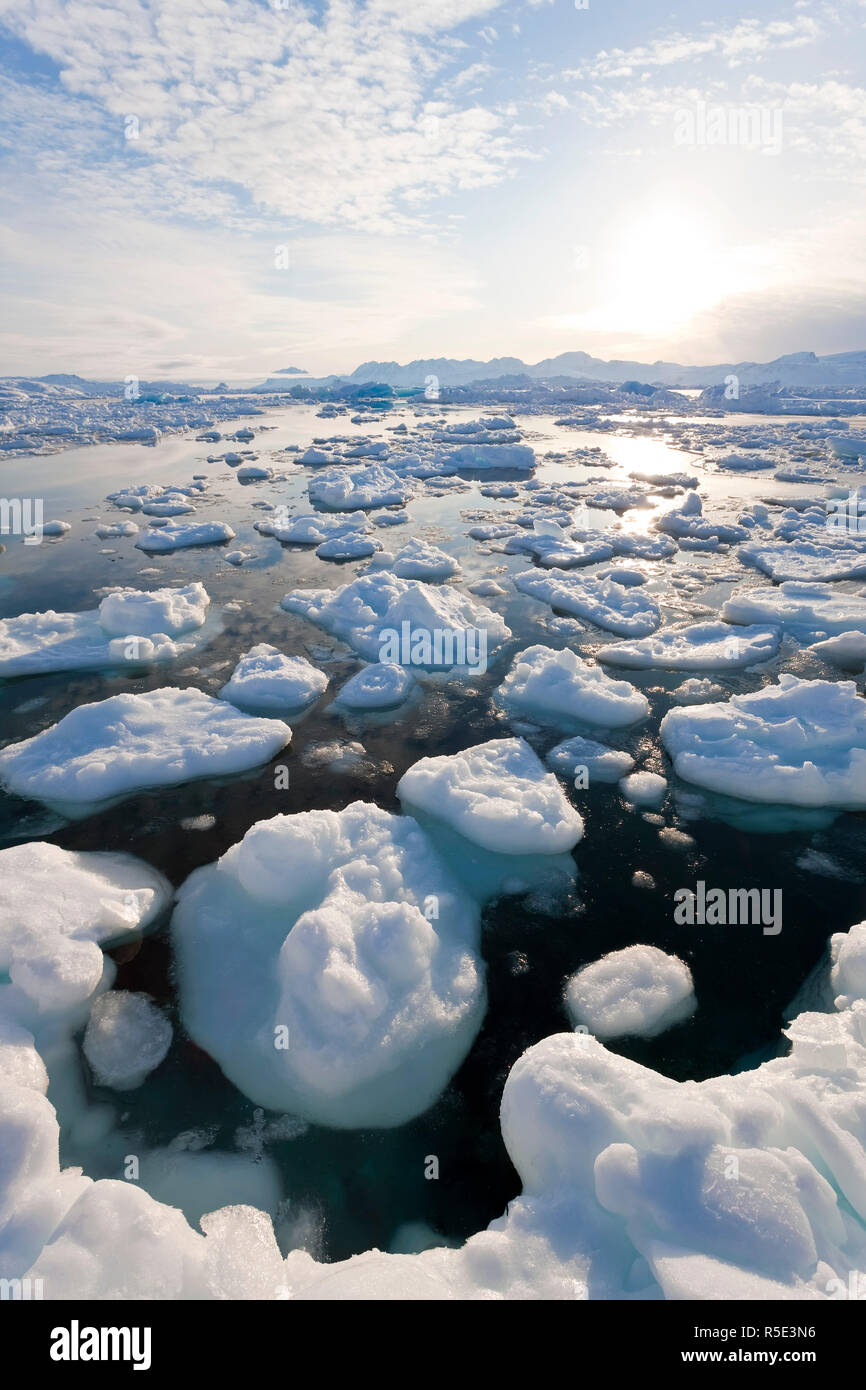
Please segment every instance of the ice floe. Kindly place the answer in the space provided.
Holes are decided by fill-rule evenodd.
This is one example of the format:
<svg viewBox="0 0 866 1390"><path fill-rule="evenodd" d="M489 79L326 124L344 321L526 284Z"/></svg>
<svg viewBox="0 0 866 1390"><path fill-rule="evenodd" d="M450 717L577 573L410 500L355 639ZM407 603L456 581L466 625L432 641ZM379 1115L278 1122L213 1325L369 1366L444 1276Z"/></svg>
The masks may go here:
<svg viewBox="0 0 866 1390"><path fill-rule="evenodd" d="M519 573L513 579L516 589L549 604L552 608L576 615L620 636L644 637L653 632L661 622L661 613L657 604L649 595L631 590L609 579L605 580L554 568L544 573L532 570Z"/></svg>
<svg viewBox="0 0 866 1390"><path fill-rule="evenodd" d="M163 688L140 694L119 694L98 702L79 705L56 724L22 742L9 745L0 752L0 784L21 796L42 800L74 814L87 814L90 805L152 787L172 786L198 778L240 773L266 762L290 741L291 729L279 720L247 716L231 705L193 689Z"/></svg>
<svg viewBox="0 0 866 1390"><path fill-rule="evenodd" d="M750 694L736 695L726 702L671 710L661 723L661 739L674 761L675 771L686 780L714 791L746 800L800 807L835 807L853 810L866 808L866 704L852 681L808 681L786 673L776 683Z"/></svg>
<svg viewBox="0 0 866 1390"><path fill-rule="evenodd" d="M650 945L634 945L611 953L579 970L567 981L565 995L566 1008L573 1024L582 1026L601 1041L622 1036L653 1037L691 1015L697 1005L691 972L682 960Z"/></svg>
<svg viewBox="0 0 866 1390"><path fill-rule="evenodd" d="M724 622L708 622L675 628L665 628L642 640L605 645L598 650L597 659L603 663L632 669L651 668L690 670L732 671L771 659L778 651L781 639L780 628L752 625L736 627Z"/></svg>
<svg viewBox="0 0 866 1390"><path fill-rule="evenodd" d="M650 707L645 696L626 681L612 680L598 667L584 661L574 652L568 649L557 651L542 645L526 648L516 657L505 679L495 692L495 699L511 714L566 726L581 722L612 728L631 724L647 718Z"/></svg>
<svg viewBox="0 0 866 1390"><path fill-rule="evenodd" d="M329 683L329 677L302 657L286 655L271 645L263 643L255 646L241 658L227 683L219 692L219 698L228 701L240 708L260 712L270 711L281 712L299 711L321 695Z"/></svg>

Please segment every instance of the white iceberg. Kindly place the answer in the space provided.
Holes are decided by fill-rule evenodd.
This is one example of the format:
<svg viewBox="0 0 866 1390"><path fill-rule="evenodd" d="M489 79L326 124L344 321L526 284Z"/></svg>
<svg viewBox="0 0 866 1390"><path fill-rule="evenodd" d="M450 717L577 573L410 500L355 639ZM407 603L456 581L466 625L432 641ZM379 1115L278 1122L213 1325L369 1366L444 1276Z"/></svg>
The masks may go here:
<svg viewBox="0 0 866 1390"><path fill-rule="evenodd" d="M0 974L7 973L14 988L41 1013L69 1009L82 1003L98 988L103 976L103 958L101 949L149 926L172 899L172 888L161 874L131 855L103 852L73 852L45 842L29 842L0 850Z"/></svg>
<svg viewBox="0 0 866 1390"><path fill-rule="evenodd" d="M511 635L500 615L474 603L456 589L403 579L384 571L361 576L339 589L294 589L280 601L285 610L299 613L353 647L362 656L371 661L386 660L397 665L416 665L426 669L477 666Z"/></svg>
<svg viewBox="0 0 866 1390"><path fill-rule="evenodd" d="M654 600L641 592L635 592L609 579L604 580L554 568L546 572L526 571L514 576L515 587L520 591L549 604L555 609L584 618L598 626L621 636L642 638L653 632L661 622L661 612Z"/></svg>
<svg viewBox="0 0 866 1390"><path fill-rule="evenodd" d="M92 804L152 787L172 786L198 778L240 773L266 762L290 741L291 729L279 720L254 718L195 689L165 688L139 694L120 694L98 702L78 706L55 725L22 742L9 745L0 752L0 782L8 790L82 814Z"/></svg>
<svg viewBox="0 0 866 1390"><path fill-rule="evenodd" d="M146 994L114 989L102 995L93 1004L82 1044L84 1053L99 1083L117 1090L125 1091L137 1088L164 1059L171 1045L173 1029L165 1013Z"/></svg>
<svg viewBox="0 0 866 1390"><path fill-rule="evenodd" d="M242 708L257 712L300 711L324 692L329 682L328 676L302 657L286 655L273 646L263 643L255 646L241 658L227 683L219 692L219 698Z"/></svg>
<svg viewBox="0 0 866 1390"><path fill-rule="evenodd" d="M583 819L566 799L555 777L549 772L526 742L518 738L495 739L453 755L422 758L404 774L396 790L405 809L413 813L420 811L445 821L465 838L487 850L507 854L553 854L568 851L583 837Z"/></svg>
<svg viewBox="0 0 866 1390"><path fill-rule="evenodd" d="M582 660L576 653L568 649L557 651L541 644L526 649L516 657L505 679L495 692L495 700L512 714L567 726L583 722L611 728L632 724L647 717L650 708L646 697L627 682L614 680L604 674L600 668Z"/></svg>
<svg viewBox="0 0 866 1390"><path fill-rule="evenodd" d="M565 992L566 1009L573 1024L581 1026L601 1041L622 1036L653 1037L691 1015L697 1005L691 972L682 960L651 945L634 945L611 953L584 967L568 979Z"/></svg>
<svg viewBox="0 0 866 1390"><path fill-rule="evenodd" d="M605 664L634 669L708 670L713 671L736 670L768 660L777 654L781 639L780 628L753 625L736 627L724 622L707 622L675 628L664 628L644 640L605 645L598 650L597 659Z"/></svg>
<svg viewBox="0 0 866 1390"><path fill-rule="evenodd" d="M670 710L661 723L661 738L672 758L677 775L709 790L752 801L799 807L835 807L853 810L866 808L866 704L852 681L802 680L790 674L781 674L778 682L754 693L734 696L726 702Z"/></svg>

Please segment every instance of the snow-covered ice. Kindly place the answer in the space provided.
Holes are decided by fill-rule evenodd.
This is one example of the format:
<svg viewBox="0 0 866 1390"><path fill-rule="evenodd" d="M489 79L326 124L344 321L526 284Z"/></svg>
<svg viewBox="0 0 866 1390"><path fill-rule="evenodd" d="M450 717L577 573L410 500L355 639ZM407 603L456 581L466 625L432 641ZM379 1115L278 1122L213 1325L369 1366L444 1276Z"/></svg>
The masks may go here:
<svg viewBox="0 0 866 1390"><path fill-rule="evenodd" d="M149 1074L163 1061L169 1050L173 1035L172 1026L164 1011L146 994L116 989L99 996L92 1006L82 1045L84 1053L98 1083L120 1091L132 1090L140 1086Z"/></svg>
<svg viewBox="0 0 866 1390"><path fill-rule="evenodd" d="M776 683L750 694L732 696L727 702L671 710L661 723L661 737L681 778L710 790L753 801L803 807L866 808L866 703L852 681L804 680L785 672Z"/></svg>
<svg viewBox="0 0 866 1390"><path fill-rule="evenodd" d="M732 671L771 659L778 651L781 638L780 628L752 625L736 627L724 622L708 622L676 628L666 628L643 640L604 645L598 650L597 659L603 663L632 669L653 668L684 670Z"/></svg>
<svg viewBox="0 0 866 1390"><path fill-rule="evenodd" d="M457 754L420 759L405 774L396 788L406 811L421 811L444 820L467 839L491 851L512 854L553 854L569 850L583 837L583 819L569 803L556 780L525 741L516 737L488 741Z"/></svg>
<svg viewBox="0 0 866 1390"><path fill-rule="evenodd" d="M600 668L582 660L576 653L568 649L557 651L541 644L524 650L516 657L505 679L495 693L495 698L509 713L567 726L578 721L611 728L632 724L648 717L649 705L645 696L626 681L610 679Z"/></svg>
<svg viewBox="0 0 866 1390"><path fill-rule="evenodd" d="M240 659L229 680L219 692L219 698L239 707L257 712L281 712L301 710L324 692L329 682L328 676L302 657L286 655L271 645L263 643L255 646Z"/></svg>
<svg viewBox="0 0 866 1390"><path fill-rule="evenodd" d="M104 968L101 946L117 943L129 934L145 929L170 903L173 890L162 875L131 855L106 852L73 852L45 842L32 841L0 850L0 974L7 973L17 994L40 1013L69 1009L85 1001L100 985Z"/></svg>
<svg viewBox="0 0 866 1390"><path fill-rule="evenodd" d="M520 591L549 604L553 608L576 615L620 636L646 637L661 623L661 612L654 600L641 592L636 592L613 581L578 575L569 571L553 568L546 572L526 571L513 576L515 587Z"/></svg>
<svg viewBox="0 0 866 1390"><path fill-rule="evenodd" d="M697 1005L691 972L682 960L650 945L634 945L611 953L579 970L567 980L565 996L566 1008L573 1025L583 1025L595 1037L602 1041L621 1036L653 1037L690 1016Z"/></svg>
<svg viewBox="0 0 866 1390"><path fill-rule="evenodd" d="M56 724L26 740L0 750L0 784L20 796L42 800L81 815L89 805L151 787L173 786L197 778L236 774L266 762L290 741L291 729L279 720L255 718L195 689L165 688L139 694L119 694L98 702L79 705Z"/></svg>

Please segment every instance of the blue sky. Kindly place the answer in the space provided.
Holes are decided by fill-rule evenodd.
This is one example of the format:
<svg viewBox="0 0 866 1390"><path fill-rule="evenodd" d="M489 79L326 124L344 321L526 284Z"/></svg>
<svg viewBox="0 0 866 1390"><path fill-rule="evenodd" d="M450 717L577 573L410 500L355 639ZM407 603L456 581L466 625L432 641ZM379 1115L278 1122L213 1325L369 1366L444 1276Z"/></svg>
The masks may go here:
<svg viewBox="0 0 866 1390"><path fill-rule="evenodd" d="M93 376L245 377L296 364L317 373L351 369L364 359L515 354L531 361L569 349L651 361L763 360L787 351L866 348L866 117L864 0L823 4L657 3L485 0L352 0L304 5L288 0L0 0L0 156L3 164L1 373L76 371Z"/></svg>

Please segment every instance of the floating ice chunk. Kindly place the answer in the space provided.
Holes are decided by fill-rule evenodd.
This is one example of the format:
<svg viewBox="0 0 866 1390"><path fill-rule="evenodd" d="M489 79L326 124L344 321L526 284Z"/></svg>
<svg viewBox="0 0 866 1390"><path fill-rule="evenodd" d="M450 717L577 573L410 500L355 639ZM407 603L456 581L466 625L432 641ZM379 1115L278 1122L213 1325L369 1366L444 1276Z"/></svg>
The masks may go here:
<svg viewBox="0 0 866 1390"><path fill-rule="evenodd" d="M407 579L419 579L435 582L459 574L460 566L456 560L440 548L414 537L398 552L393 563L390 567L392 572L399 577Z"/></svg>
<svg viewBox="0 0 866 1390"><path fill-rule="evenodd" d="M82 1044L84 1053L99 1083L120 1091L136 1089L165 1058L171 1045L173 1029L165 1013L146 994L117 990L100 995L93 1004Z"/></svg>
<svg viewBox="0 0 866 1390"><path fill-rule="evenodd" d="M266 480L273 477L273 470L269 467L264 465L252 463L244 463L237 469L236 476L240 481Z"/></svg>
<svg viewBox="0 0 866 1390"><path fill-rule="evenodd" d="M515 587L520 591L549 604L555 609L580 616L620 636L644 637L652 633L661 621L660 608L650 597L640 592L633 592L614 582L576 574L559 569L552 569L545 573L530 570L514 576Z"/></svg>
<svg viewBox="0 0 866 1390"><path fill-rule="evenodd" d="M104 973L101 948L149 926L171 900L172 889L162 875L139 860L125 854L69 851L48 843L28 842L0 851L0 974L7 972L15 986L41 1011L65 1010L86 1000L99 984Z"/></svg>
<svg viewBox="0 0 866 1390"><path fill-rule="evenodd" d="M493 579L484 579L468 586L470 592L479 597L496 597L505 595L507 591L503 586Z"/></svg>
<svg viewBox="0 0 866 1390"><path fill-rule="evenodd" d="M235 538L235 532L226 523L218 522L200 523L169 523L163 527L143 532L135 543L136 547L148 552L163 552L175 549L222 543Z"/></svg>
<svg viewBox="0 0 866 1390"><path fill-rule="evenodd" d="M672 692L675 700L678 704L685 705L706 703L726 699L729 692L722 686L707 679L691 678L685 681Z"/></svg>
<svg viewBox="0 0 866 1390"><path fill-rule="evenodd" d="M830 941L830 983L836 997L835 1005L838 1010L851 1007L856 1001L866 999L866 922L861 922L846 932L832 934Z"/></svg>
<svg viewBox="0 0 866 1390"><path fill-rule="evenodd" d="M43 1095L47 1093L49 1081L46 1067L35 1045L34 1035L28 1030L0 1013L0 1073L5 1083L31 1089Z"/></svg>
<svg viewBox="0 0 866 1390"><path fill-rule="evenodd" d="M57 724L24 741L0 750L0 781L9 790L81 813L88 805L150 787L171 786L198 778L238 773L265 763L290 741L291 731L282 721L249 717L230 705L193 689L165 688L139 694L122 694L75 708Z"/></svg>
<svg viewBox="0 0 866 1390"><path fill-rule="evenodd" d="M369 557L381 549L380 543L358 532L349 532L331 537L316 548L316 556L322 560L345 561Z"/></svg>
<svg viewBox="0 0 866 1390"><path fill-rule="evenodd" d="M383 658L400 665L417 665L427 669L475 666L511 635L501 616L475 603L454 588L443 588L381 572L361 576L339 589L294 589L281 600L281 607L304 616L347 643L371 662Z"/></svg>
<svg viewBox="0 0 866 1390"><path fill-rule="evenodd" d="M619 785L621 791L626 800L635 806L657 807L663 801L667 791L667 781L663 776L646 771L637 771L623 778Z"/></svg>
<svg viewBox="0 0 866 1390"><path fill-rule="evenodd" d="M100 523L95 530L95 534L101 538L124 537L138 534L139 528L135 522Z"/></svg>
<svg viewBox="0 0 866 1390"><path fill-rule="evenodd" d="M167 634L173 636L201 627L205 621L210 599L203 585L197 581L180 588L163 588L148 592L128 588L116 590L104 597L99 606L99 622L103 629L112 636Z"/></svg>
<svg viewBox="0 0 866 1390"><path fill-rule="evenodd" d="M804 542L800 543L784 543L769 547L757 546L753 547L741 546L737 553L741 563L758 568L775 581L827 582L848 579L866 578L866 552L863 548L820 545Z"/></svg>
<svg viewBox="0 0 866 1390"><path fill-rule="evenodd" d="M71 529L70 523L65 522L58 520L52 520L41 525L40 530L42 535L50 537L60 537L68 533Z"/></svg>
<svg viewBox="0 0 866 1390"><path fill-rule="evenodd" d="M851 630L814 644L811 649L825 660L847 670L862 671L866 663L866 631Z"/></svg>
<svg viewBox="0 0 866 1390"><path fill-rule="evenodd" d="M747 800L799 807L836 807L862 810L866 805L866 705L853 682L808 681L783 673L778 682L754 693L734 696L726 703L671 710L661 723L661 737L681 778L712 790Z"/></svg>
<svg viewBox="0 0 866 1390"><path fill-rule="evenodd" d="M0 676L11 677L77 669L96 669L129 661L146 663L173 659L189 648L184 644L177 644L164 634L154 634L153 638L130 635L113 641L100 622L98 610L90 610L80 614L59 614L50 610L44 613L28 614L0 621Z"/></svg>
<svg viewBox="0 0 866 1390"><path fill-rule="evenodd" d="M513 534L505 545L505 554L528 553L534 556L541 566L547 569L570 569L589 565L612 558L615 548L601 533L586 542L571 539L565 529L556 522L548 519L536 519L530 532Z"/></svg>
<svg viewBox="0 0 866 1390"><path fill-rule="evenodd" d="M195 511L195 507L187 494L167 492L143 502L141 509L144 514L159 517L169 517L191 513Z"/></svg>
<svg viewBox="0 0 866 1390"><path fill-rule="evenodd" d="M447 465L465 470L500 469L532 470L535 466L536 460L534 450L526 444L467 443L446 456L444 461Z"/></svg>
<svg viewBox="0 0 866 1390"><path fill-rule="evenodd" d="M256 711L291 711L303 709L325 691L329 682L328 676L301 656L288 656L269 644L258 644L239 660L229 681L219 692L219 697L241 708Z"/></svg>
<svg viewBox="0 0 866 1390"><path fill-rule="evenodd" d="M827 436L826 444L834 456L845 460L856 459L860 457L866 457L866 438L846 435L836 436Z"/></svg>
<svg viewBox="0 0 866 1390"><path fill-rule="evenodd" d="M656 668L679 670L735 670L771 659L778 652L782 631L777 627L746 626L734 627L724 622L708 622L683 627L662 629L644 640L606 645L598 649L597 658L602 663L633 669Z"/></svg>
<svg viewBox="0 0 866 1390"><path fill-rule="evenodd" d="M599 667L590 665L569 649L558 651L538 644L526 649L516 657L504 681L495 692L495 699L511 712L522 716L560 723L584 722L612 728L631 724L647 717L650 707L644 695L627 682L614 680L606 676Z"/></svg>
<svg viewBox="0 0 866 1390"><path fill-rule="evenodd" d="M682 960L651 945L634 945L611 953L581 969L567 981L565 997L566 1008L573 1024L586 1026L595 1037L602 1040L623 1036L654 1037L694 1013L696 1003L691 972Z"/></svg>
<svg viewBox="0 0 866 1390"><path fill-rule="evenodd" d="M334 702L334 706L357 710L386 709L396 707L408 697L415 685L415 680L409 671L395 664L374 663L359 671L342 686Z"/></svg>
<svg viewBox="0 0 866 1390"><path fill-rule="evenodd" d="M403 504L413 496L411 484L395 472L379 464L374 464L366 468L357 470L337 468L320 473L310 480L308 491L310 502L324 510L336 511L366 510Z"/></svg>
<svg viewBox="0 0 866 1390"><path fill-rule="evenodd" d="M673 537L678 541L703 543L713 548L721 543L731 543L748 540L749 531L745 526L705 521L703 517L703 508L701 498L697 492L691 491L686 496L680 506L672 509L658 517L653 523L656 529Z"/></svg>
<svg viewBox="0 0 866 1390"><path fill-rule="evenodd" d="M837 593L830 584L787 582L778 587L748 588L735 591L722 607L721 616L727 622L741 624L764 623L777 625L799 637L838 635L846 631L866 627L866 596L854 593Z"/></svg>
<svg viewBox="0 0 866 1390"><path fill-rule="evenodd" d="M508 854L560 853L570 849L583 837L583 819L565 798L558 782L523 739L511 738L488 741L457 754L421 759L406 772L396 788L405 810L422 811L445 821L465 837L485 849Z"/></svg>
<svg viewBox="0 0 866 1390"><path fill-rule="evenodd" d="M630 754L610 748L602 743L581 737L573 737L558 744L546 754L546 761L553 770L563 776L572 777L581 769L585 768L590 782L614 783L618 781L632 769L634 761Z"/></svg>
<svg viewBox="0 0 866 1390"><path fill-rule="evenodd" d="M476 952L479 907L455 882L416 822L359 802L341 812L315 811L261 821L215 865L196 871L181 889L173 923L185 1023L192 1036L215 1057L231 1080L257 1103L335 1127L387 1127L404 1123L434 1102L471 1045L485 1009L483 969Z"/></svg>
<svg viewBox="0 0 866 1390"><path fill-rule="evenodd" d="M225 561L235 566L241 566L246 560L250 558L250 553L242 550L233 550L222 555Z"/></svg>
<svg viewBox="0 0 866 1390"><path fill-rule="evenodd" d="M282 543L318 546L331 539L347 536L356 536L362 533L365 527L365 518L358 518L348 521L318 513L301 515L284 521L275 518L263 519L255 523L255 527L262 535L272 535Z"/></svg>

